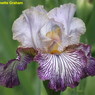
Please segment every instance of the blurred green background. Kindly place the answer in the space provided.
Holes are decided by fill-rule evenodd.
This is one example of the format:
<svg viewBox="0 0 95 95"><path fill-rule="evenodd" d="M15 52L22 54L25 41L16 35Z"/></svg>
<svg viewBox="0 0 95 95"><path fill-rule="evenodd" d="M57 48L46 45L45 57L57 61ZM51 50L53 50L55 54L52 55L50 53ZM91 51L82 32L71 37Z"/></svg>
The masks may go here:
<svg viewBox="0 0 95 95"><path fill-rule="evenodd" d="M19 16L22 12L22 10L23 10L30 7L30 6L43 5L45 6L45 9L49 10L62 4L67 3L71 3L71 2L76 4L77 6L77 10L75 16L80 18L85 22L87 29L86 33L81 38L81 42L83 42L92 45L92 54L95 58L95 0L16 0L16 2L17 1L21 1L25 3L22 5L0 5L0 62L5 63L9 60L15 58L16 58L16 51L15 53L17 46L18 48L18 42L13 40L12 39L12 33L11 28L13 23L15 19L19 17ZM27 70L26 70L22 72L20 71L18 72L21 85L14 88L7 88L0 86L0 95L47 95L42 83L42 81L40 81L37 75L37 71L36 70L38 66L34 63L30 64L29 63ZM69 88L64 92L63 91L61 95L95 95L95 77L89 77L85 79L83 79L80 83L80 85L76 88L73 89ZM4 0L0 0L0 2L3 1L5 1ZM10 0L6 0L7 1L9 1ZM10 1L14 1L14 0L12 0Z"/></svg>

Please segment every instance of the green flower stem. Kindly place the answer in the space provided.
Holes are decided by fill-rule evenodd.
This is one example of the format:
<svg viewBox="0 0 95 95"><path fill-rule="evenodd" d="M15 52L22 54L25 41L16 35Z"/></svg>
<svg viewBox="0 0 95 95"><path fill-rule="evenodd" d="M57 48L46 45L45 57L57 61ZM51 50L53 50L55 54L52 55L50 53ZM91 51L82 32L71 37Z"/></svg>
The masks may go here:
<svg viewBox="0 0 95 95"><path fill-rule="evenodd" d="M48 86L48 81L43 81L43 84L46 90L47 94L48 95L60 95L61 93L61 91L55 92L55 91L50 89Z"/></svg>
<svg viewBox="0 0 95 95"><path fill-rule="evenodd" d="M85 95L85 91L87 80L88 79L83 79L85 80L82 80L80 85L79 86L78 91L80 94L78 95Z"/></svg>
<svg viewBox="0 0 95 95"><path fill-rule="evenodd" d="M86 79L83 79L80 83L78 87L74 88L68 88L67 94L68 93L67 95L85 95L86 82Z"/></svg>

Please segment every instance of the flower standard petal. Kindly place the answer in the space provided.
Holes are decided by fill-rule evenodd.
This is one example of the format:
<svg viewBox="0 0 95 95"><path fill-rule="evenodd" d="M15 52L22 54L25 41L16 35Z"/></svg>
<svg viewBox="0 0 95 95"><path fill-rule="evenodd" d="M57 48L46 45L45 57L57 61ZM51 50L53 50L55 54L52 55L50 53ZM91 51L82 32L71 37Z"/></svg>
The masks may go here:
<svg viewBox="0 0 95 95"><path fill-rule="evenodd" d="M54 20L63 24L65 28L65 34L68 34L68 30L70 25L70 23L73 17L76 10L76 6L74 4L70 3L69 4L65 4L60 6L60 7L52 9L48 14L49 18L53 18L56 19Z"/></svg>
<svg viewBox="0 0 95 95"><path fill-rule="evenodd" d="M80 40L80 36L85 33L86 29L86 27L84 23L81 19L77 18L73 18L70 25L70 29L68 33L68 35L63 35L62 40L62 46L64 47L68 47L70 45L79 44Z"/></svg>
<svg viewBox="0 0 95 95"><path fill-rule="evenodd" d="M84 22L80 19L76 17L72 17L74 18L71 20L70 30L69 33L72 34L72 32L78 33L79 35L80 37L80 35L85 33L86 31L86 27Z"/></svg>
<svg viewBox="0 0 95 95"><path fill-rule="evenodd" d="M78 18L73 17L76 10L76 6L74 4L70 3L69 4L65 4L60 6L60 7L52 9L48 14L49 18L51 18L60 23L63 24L64 28L64 30L62 32L62 44L61 44L63 48L63 49L68 46L71 45L75 44L79 44L80 38L81 35L85 33L86 29L84 22L80 19Z"/></svg>
<svg viewBox="0 0 95 95"><path fill-rule="evenodd" d="M47 23L45 23L45 25L41 28L41 30L40 30L40 35L39 36L40 36L41 40L44 47L43 47L43 49L46 48L48 49L48 47L50 47L52 45L53 42L55 43L58 44L59 42L61 42L61 39L62 39L61 35L64 29L64 26L61 23L57 22L54 19L50 19ZM49 34L49 35L48 34ZM59 46L60 47L60 46ZM49 48L50 49L50 48Z"/></svg>
<svg viewBox="0 0 95 95"><path fill-rule="evenodd" d="M68 31L68 35L65 35L62 39L62 45L63 47L67 47L67 46L75 44L79 44L80 40L80 36L85 33L86 29L86 27L84 23L81 19L77 18L74 17L71 21L69 33Z"/></svg>
<svg viewBox="0 0 95 95"><path fill-rule="evenodd" d="M25 70L27 66L27 64L28 64L33 61L33 57L34 55L33 51L32 53L30 52L34 50L30 49L27 49L27 50L24 48L18 48L17 51L18 56L17 59L13 59L9 61L7 62L9 63L4 64L0 63L0 85L1 85L11 88L20 84L17 73L17 70Z"/></svg>
<svg viewBox="0 0 95 95"><path fill-rule="evenodd" d="M68 42L70 42L69 45L74 44L78 44L80 41L80 36L86 32L86 28L85 24L81 19L74 17L72 20L70 25L69 36ZM63 41L63 43L64 43L64 42Z"/></svg>
<svg viewBox="0 0 95 95"><path fill-rule="evenodd" d="M48 19L46 15L46 11L44 10L42 6L38 6L36 7L32 7L29 9L25 9L27 10L23 11L22 15L15 21L12 28L13 34L13 38L14 40L18 40L21 44L21 47L26 47L24 48L28 47L32 47L38 49L36 48L40 48L42 47L40 39L38 35L41 28L45 23L47 20Z"/></svg>

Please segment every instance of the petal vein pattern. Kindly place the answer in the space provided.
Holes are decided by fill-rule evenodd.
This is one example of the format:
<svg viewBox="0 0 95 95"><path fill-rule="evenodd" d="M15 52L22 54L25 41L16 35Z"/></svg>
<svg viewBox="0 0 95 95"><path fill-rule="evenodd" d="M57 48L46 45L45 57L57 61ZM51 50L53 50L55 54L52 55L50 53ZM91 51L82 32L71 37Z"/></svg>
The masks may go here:
<svg viewBox="0 0 95 95"><path fill-rule="evenodd" d="M11 88L20 84L17 73L17 70L25 70L27 66L27 64L29 64L33 59L33 54L32 55L33 52L33 50L28 48L27 49L23 48L18 48L17 51L17 55L18 55L17 59L13 59L9 61L5 64L0 63L0 85L5 86ZM32 53L30 54L31 51Z"/></svg>
<svg viewBox="0 0 95 95"><path fill-rule="evenodd" d="M79 51L75 51L70 53L63 53L59 55L45 54L38 54L35 58L35 60L39 63L40 67L39 66L38 71L39 77L43 80L50 80L49 85L50 88L56 90L54 91L62 90L62 91L66 89L67 86L72 87L72 88L78 85L78 83L82 77L83 72L83 68L85 67L87 59L86 61L86 59L83 52L80 49Z"/></svg>

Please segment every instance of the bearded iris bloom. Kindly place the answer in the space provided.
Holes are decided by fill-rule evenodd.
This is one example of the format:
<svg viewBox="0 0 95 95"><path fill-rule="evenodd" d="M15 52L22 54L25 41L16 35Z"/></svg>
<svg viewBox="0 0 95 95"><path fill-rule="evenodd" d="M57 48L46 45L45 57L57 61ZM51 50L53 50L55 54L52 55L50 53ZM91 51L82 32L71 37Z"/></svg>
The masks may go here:
<svg viewBox="0 0 95 95"><path fill-rule="evenodd" d="M10 88L20 84L17 74L17 71L20 70L22 71L26 69L27 65L33 61L35 61L39 64L38 73L39 76L41 80L49 80L48 87L56 91L63 91L68 87L74 88L75 87L79 84L80 80L88 76L94 76L95 74L95 59L91 55L91 46L86 44L80 43L80 36L85 33L86 29L84 22L80 19L75 17L73 17L76 10L76 6L74 4L68 3L70 4L65 4L60 6L60 7L55 8L48 12L41 6L32 7L23 11L21 15L18 19L14 21L12 29L13 33L13 39L18 41L20 44L17 50L17 58L9 61L5 64L0 63L0 85L5 86Z"/></svg>

